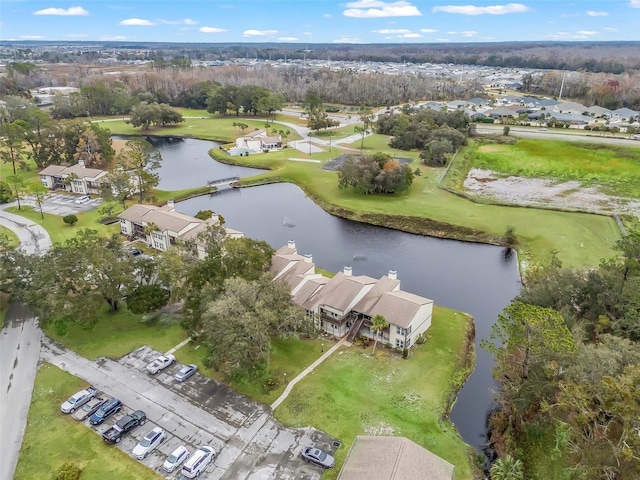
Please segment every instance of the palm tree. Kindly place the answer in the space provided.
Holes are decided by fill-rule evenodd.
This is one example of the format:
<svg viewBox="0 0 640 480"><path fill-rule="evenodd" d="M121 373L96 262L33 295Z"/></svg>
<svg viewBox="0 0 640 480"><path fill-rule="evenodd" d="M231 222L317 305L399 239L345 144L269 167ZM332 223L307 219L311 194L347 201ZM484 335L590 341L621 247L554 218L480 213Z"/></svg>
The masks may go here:
<svg viewBox="0 0 640 480"><path fill-rule="evenodd" d="M492 466L490 470L490 475L492 480L522 480L524 477L523 465L521 460L513 458L510 454L498 459Z"/></svg>
<svg viewBox="0 0 640 480"><path fill-rule="evenodd" d="M150 245L153 245L153 241L152 234L155 232L160 230L158 226L155 223L151 222L144 226L144 233L147 238L150 239Z"/></svg>
<svg viewBox="0 0 640 480"><path fill-rule="evenodd" d="M373 350L372 355L374 355L377 344L377 339L380 332L388 327L389 325L384 316L378 314L374 316L372 320L372 324L370 328L374 333L374 346Z"/></svg>

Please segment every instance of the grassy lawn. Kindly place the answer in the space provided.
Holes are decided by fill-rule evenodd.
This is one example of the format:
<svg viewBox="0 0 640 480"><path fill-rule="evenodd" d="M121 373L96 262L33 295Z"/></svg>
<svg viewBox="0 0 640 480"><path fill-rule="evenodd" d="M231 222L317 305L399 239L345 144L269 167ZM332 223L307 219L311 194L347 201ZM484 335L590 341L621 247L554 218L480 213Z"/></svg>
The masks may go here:
<svg viewBox="0 0 640 480"><path fill-rule="evenodd" d="M78 222L71 226L64 223L61 216L44 213L44 220L41 216L39 209L34 209L29 206L24 206L19 211L17 207L8 207L7 211L27 218L41 225L46 229L50 236L53 244L62 244L67 240L75 236L78 231L85 228L89 228L97 230L102 235L108 235L120 232L120 226L117 222L110 225L103 225L97 221L103 216L96 210L76 214Z"/></svg>
<svg viewBox="0 0 640 480"><path fill-rule="evenodd" d="M338 438L343 444L336 454L338 467L326 473L323 478L335 479L356 435L369 434L405 436L455 465L457 479L472 479L471 450L460 438L451 423L443 418L446 413L449 392L465 379L466 370L460 366L463 361L461 349L465 342L469 319L450 310L436 307L432 326L429 330L427 344L414 347L409 359L405 360L383 348L377 349L375 358L371 357L371 345L365 350L355 346L336 352L313 372L296 385L291 394L275 412L275 416L285 424L296 426L312 425Z"/></svg>
<svg viewBox="0 0 640 480"><path fill-rule="evenodd" d="M92 328L85 328L67 323L57 325L52 322L45 325L43 329L49 337L91 360L101 357L118 358L144 345L148 345L162 352L169 350L187 337L186 333L180 325L174 324L166 325L159 322L151 325L146 324L141 321L141 316L133 314L123 308L113 316L105 311L96 313L100 318Z"/></svg>
<svg viewBox="0 0 640 480"><path fill-rule="evenodd" d="M26 164L26 169L18 169L15 174L22 176L25 182L25 189L28 190L33 184L42 184L38 173L39 170L33 160L25 158ZM14 175L12 163L0 162L0 181L6 181L7 177Z"/></svg>
<svg viewBox="0 0 640 480"><path fill-rule="evenodd" d="M60 412L59 405L72 394L87 386L85 382L49 364L44 364L38 369L23 443L14 478L15 480L48 479L54 478L54 473L64 462L72 462L82 467L82 480L100 480L112 478L138 480L161 478L154 472L115 447L105 444L102 438L85 425Z"/></svg>
<svg viewBox="0 0 640 480"><path fill-rule="evenodd" d="M640 148L624 147L606 144L532 140L528 139L519 139L515 145L483 145L477 149L472 163L472 167L488 169L507 174L533 178L553 178L561 181L578 180L584 185L602 185L608 194L640 198Z"/></svg>
<svg viewBox="0 0 640 480"><path fill-rule="evenodd" d="M221 118L214 118L207 115L207 118L186 118L183 124L164 127L152 127L147 130L135 128L121 120L105 122L99 122L101 126L110 129L113 134L132 135L147 135L170 136L189 137L222 142L232 142L238 137L242 135L242 131L237 127L232 126L234 122L240 122L249 126L244 133L249 133L257 129L265 129L266 119L251 119L231 117ZM288 129L284 126L270 121L269 132L272 128L283 129ZM295 140L300 138L296 131L291 131L288 141Z"/></svg>
<svg viewBox="0 0 640 480"><path fill-rule="evenodd" d="M3 226L0 226L0 237L5 237L5 238L7 242L7 246L10 248L15 247L19 245L19 238L13 232L13 231Z"/></svg>

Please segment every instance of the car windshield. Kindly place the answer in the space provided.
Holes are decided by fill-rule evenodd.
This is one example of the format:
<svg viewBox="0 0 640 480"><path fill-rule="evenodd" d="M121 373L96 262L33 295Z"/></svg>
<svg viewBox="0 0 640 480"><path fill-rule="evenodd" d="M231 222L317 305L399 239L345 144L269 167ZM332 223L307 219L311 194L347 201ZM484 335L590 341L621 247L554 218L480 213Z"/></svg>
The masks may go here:
<svg viewBox="0 0 640 480"><path fill-rule="evenodd" d="M172 454L167 458L167 462L171 464L176 463L177 459L177 457L176 456Z"/></svg>
<svg viewBox="0 0 640 480"><path fill-rule="evenodd" d="M180 374L184 374L183 375L188 373L191 369L188 367L184 367L180 372Z"/></svg>
<svg viewBox="0 0 640 480"><path fill-rule="evenodd" d="M71 397L66 401L71 404L72 404L72 405L76 403L76 398L72 396L73 397Z"/></svg>
<svg viewBox="0 0 640 480"><path fill-rule="evenodd" d="M326 459L327 455L325 452L318 450L316 452L317 456L320 461L324 461Z"/></svg>
<svg viewBox="0 0 640 480"><path fill-rule="evenodd" d="M86 404L82 407L83 412L84 411L90 411L92 409L92 405L91 402Z"/></svg>
<svg viewBox="0 0 640 480"><path fill-rule="evenodd" d="M144 447L146 447L150 446L151 442L151 439L149 439L146 437L140 441L140 445Z"/></svg>

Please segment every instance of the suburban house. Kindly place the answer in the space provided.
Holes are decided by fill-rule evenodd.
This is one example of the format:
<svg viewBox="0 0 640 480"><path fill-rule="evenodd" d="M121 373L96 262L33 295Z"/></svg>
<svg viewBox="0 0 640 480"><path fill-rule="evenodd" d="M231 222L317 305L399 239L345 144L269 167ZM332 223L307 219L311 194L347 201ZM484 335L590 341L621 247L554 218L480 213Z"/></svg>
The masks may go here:
<svg viewBox="0 0 640 480"><path fill-rule="evenodd" d="M259 129L236 139L235 146L229 149L228 152L231 155L238 155L260 153L264 153L272 151L280 150L283 148L282 139L280 136L269 136L264 129Z"/></svg>
<svg viewBox="0 0 640 480"><path fill-rule="evenodd" d="M74 193L87 195L100 193L100 184L109 172L100 169L86 168L84 163L81 159L78 164L70 166L50 165L43 169L39 175L43 186L49 189L60 189Z"/></svg>
<svg viewBox="0 0 640 480"><path fill-rule="evenodd" d="M330 279L316 272L310 255L298 255L294 242L290 241L287 245L278 249L274 255L271 268L275 280L286 282L291 289L293 301L305 309L308 316L313 318L319 328L325 332L338 338L346 335L348 339L353 340L360 334L373 339L376 333L371 330L372 320L376 315L383 315L389 326L378 333L378 341L400 348L408 348L415 344L417 337L425 332L431 325L434 301L426 298L402 291L397 276L397 272L392 270L386 275L378 279L363 275L357 276L352 274L352 267L347 267Z"/></svg>
<svg viewBox="0 0 640 480"><path fill-rule="evenodd" d="M410 479L433 480L453 480L456 467L445 460L410 440L403 437L377 436L357 436L338 475L337 480L403 480Z"/></svg>
<svg viewBox="0 0 640 480"><path fill-rule="evenodd" d="M203 258L205 254L204 246L199 240L199 234L206 231L208 227L219 223L219 217L215 213L208 220L203 220L180 213L175 211L174 201L169 201L164 207L138 204L130 207L119 215L121 231L130 241L141 237L149 246L161 251L167 250L179 241L185 241L194 240L199 257ZM242 238L244 234L236 230L225 228L227 236L233 238Z"/></svg>

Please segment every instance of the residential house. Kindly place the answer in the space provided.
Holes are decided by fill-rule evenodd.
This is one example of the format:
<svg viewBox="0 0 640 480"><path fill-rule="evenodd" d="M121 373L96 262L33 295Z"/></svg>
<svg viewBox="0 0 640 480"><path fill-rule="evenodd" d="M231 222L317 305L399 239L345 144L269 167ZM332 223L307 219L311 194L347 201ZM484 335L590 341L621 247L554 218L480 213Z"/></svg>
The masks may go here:
<svg viewBox="0 0 640 480"><path fill-rule="evenodd" d="M149 246L161 251L165 251L180 241L194 241L199 256L203 258L206 254L203 243L199 239L199 234L206 231L208 227L219 223L219 217L214 213L210 219L203 220L177 212L173 201L169 201L164 207L138 204L130 207L119 215L121 232L131 240L141 237ZM225 228L227 236L233 238L242 238L244 234L236 230Z"/></svg>
<svg viewBox="0 0 640 480"><path fill-rule="evenodd" d="M240 137L236 139L236 144L234 148L230 149L235 152L258 153L263 153L272 151L281 150L283 146L281 136L269 136L265 130L260 129Z"/></svg>
<svg viewBox="0 0 640 480"><path fill-rule="evenodd" d="M402 437L378 436L357 436L338 475L337 480L405 480L409 479L432 480L453 480L455 469L453 465L435 454L406 438Z"/></svg>
<svg viewBox="0 0 640 480"><path fill-rule="evenodd" d="M294 242L290 241L287 246L278 249L274 255L271 268L275 280L286 282L291 289L293 301L304 309L322 331L339 338L346 335L352 340L360 334L373 339L377 335L379 341L400 348L410 347L416 343L416 339L431 326L434 301L401 290L396 271L391 270L387 275L377 279L363 275L359 276L352 275L352 267L347 267L330 279L317 273L310 255L298 255ZM383 315L389 326L379 333L371 330L372 320L377 315Z"/></svg>
<svg viewBox="0 0 640 480"><path fill-rule="evenodd" d="M42 185L49 189L60 189L74 193L87 195L100 193L100 183L105 180L108 172L100 169L86 168L84 163L81 159L78 164L70 166L54 165L50 165L45 168L39 173Z"/></svg>

